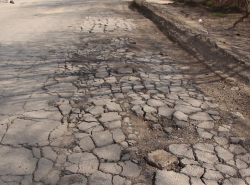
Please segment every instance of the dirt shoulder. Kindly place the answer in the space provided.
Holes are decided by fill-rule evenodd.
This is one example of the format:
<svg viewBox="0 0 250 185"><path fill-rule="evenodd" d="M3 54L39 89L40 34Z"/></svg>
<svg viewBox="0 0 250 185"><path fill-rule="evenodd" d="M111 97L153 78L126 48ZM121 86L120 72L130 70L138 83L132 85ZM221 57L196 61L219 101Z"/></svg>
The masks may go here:
<svg viewBox="0 0 250 185"><path fill-rule="evenodd" d="M178 63L186 69L182 72L195 82L202 91L216 99L221 106L220 108L225 121L231 116L233 112L238 112L244 116L244 119L235 119L234 124L235 132L243 136L248 136L250 129L250 84L249 86L250 78L250 49L248 46L250 39L249 35L250 31L249 22L240 23L236 28L229 30L225 29L229 27L242 15L238 14L228 14L222 17L216 17L212 12L200 7L189 7L179 4L180 5L172 4L164 5L149 3L139 0L135 0L133 4L142 14L152 20L165 35L173 41L177 43L196 58L199 62L192 62L188 61ZM203 20L202 24L198 23L199 18Z"/></svg>

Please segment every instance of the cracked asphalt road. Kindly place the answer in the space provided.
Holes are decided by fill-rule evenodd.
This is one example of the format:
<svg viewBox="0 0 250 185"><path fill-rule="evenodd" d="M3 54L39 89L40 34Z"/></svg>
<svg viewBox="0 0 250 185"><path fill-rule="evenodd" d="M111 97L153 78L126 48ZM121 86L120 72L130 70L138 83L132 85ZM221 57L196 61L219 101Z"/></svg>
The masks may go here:
<svg viewBox="0 0 250 185"><path fill-rule="evenodd" d="M62 185L75 184L112 185L175 184L208 184L250 184L250 156L247 149L242 145L244 138L236 136L231 130L233 119L227 120L226 124L221 124L219 105L213 99L197 89L189 79L184 78L180 71L189 67L178 67L178 61L194 59L164 37L155 26L141 15L129 9L129 2L113 0L97 2L92 0L60 1L41 0L31 1L20 0L13 5L0 2L0 118L0 185L57 184ZM239 115L235 114L232 118L236 119Z"/></svg>

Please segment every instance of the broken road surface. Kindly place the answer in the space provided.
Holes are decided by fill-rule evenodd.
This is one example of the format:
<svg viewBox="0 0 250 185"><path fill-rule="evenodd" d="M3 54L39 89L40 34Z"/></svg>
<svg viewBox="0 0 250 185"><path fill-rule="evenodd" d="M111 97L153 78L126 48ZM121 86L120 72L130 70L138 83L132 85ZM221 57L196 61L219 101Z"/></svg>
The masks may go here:
<svg viewBox="0 0 250 185"><path fill-rule="evenodd" d="M0 3L0 118L0 185L19 184L23 185L34 184L66 185L71 184L111 185L176 184L208 185L215 184L250 184L250 155L241 144L245 138L237 137L231 132L232 124L229 119L228 124L218 124L221 119L218 105L213 98L198 90L193 83L182 75L178 62L185 60L195 60L173 43L167 40L151 22L135 11L129 9L130 2L114 0L94 1L90 0L62 1L38 0L33 2L21 0L13 4Z"/></svg>

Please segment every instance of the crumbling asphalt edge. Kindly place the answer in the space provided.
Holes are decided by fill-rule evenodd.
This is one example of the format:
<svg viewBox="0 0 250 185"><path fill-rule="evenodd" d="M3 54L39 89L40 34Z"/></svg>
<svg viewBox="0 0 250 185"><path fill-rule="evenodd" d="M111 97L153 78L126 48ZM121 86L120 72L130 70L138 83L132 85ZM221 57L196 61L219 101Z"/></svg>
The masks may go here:
<svg viewBox="0 0 250 185"><path fill-rule="evenodd" d="M223 79L225 79L233 77L242 80L246 83L250 83L250 78L241 72L247 69L250 69L250 66L242 59L220 47L205 33L198 33L188 28L182 29L174 21L174 19L169 19L165 17L162 13L160 9L156 8L153 4L148 3L144 0L133 0L132 6L134 7L141 13L146 17L155 23L158 27L168 38L174 42L178 43L181 47L204 64L218 75ZM168 12L164 12L165 14Z"/></svg>

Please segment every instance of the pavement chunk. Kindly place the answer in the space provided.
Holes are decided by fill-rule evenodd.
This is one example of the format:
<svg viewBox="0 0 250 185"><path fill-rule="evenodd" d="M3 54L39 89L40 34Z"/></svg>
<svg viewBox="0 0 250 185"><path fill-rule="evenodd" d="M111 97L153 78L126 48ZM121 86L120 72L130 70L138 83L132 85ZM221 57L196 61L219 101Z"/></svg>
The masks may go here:
<svg viewBox="0 0 250 185"><path fill-rule="evenodd" d="M96 172L92 174L89 178L89 184L97 185L112 184L112 176L110 174L106 174L102 172L98 171L96 171Z"/></svg>
<svg viewBox="0 0 250 185"><path fill-rule="evenodd" d="M190 119L196 120L199 121L213 121L213 120L209 114L205 112L199 112L197 113L196 113L191 116L190 115Z"/></svg>
<svg viewBox="0 0 250 185"><path fill-rule="evenodd" d="M122 167L120 166L116 163L100 163L99 170L105 173L116 174L120 174L122 171Z"/></svg>
<svg viewBox="0 0 250 185"><path fill-rule="evenodd" d="M97 147L101 147L112 144L113 142L112 133L111 135L110 131L106 130L106 131L97 132L95 133L91 136L94 142Z"/></svg>
<svg viewBox="0 0 250 185"><path fill-rule="evenodd" d="M63 185L67 185L71 184L78 185L87 185L87 180L83 175L77 174L73 174L69 175L66 175L61 178L58 184Z"/></svg>
<svg viewBox="0 0 250 185"><path fill-rule="evenodd" d="M182 112L180 111L176 111L173 115L173 119L177 121L187 121L188 120L188 116Z"/></svg>
<svg viewBox="0 0 250 185"><path fill-rule="evenodd" d="M34 174L34 180L37 181L41 181L44 177L44 179L48 178L45 176L51 171L53 166L53 162L52 161L45 158L41 158L38 163L38 167L35 173Z"/></svg>
<svg viewBox="0 0 250 185"><path fill-rule="evenodd" d="M86 174L91 174L98 170L99 163L98 159L92 153L88 153L86 152L84 153L74 153L68 156L68 159L73 165L66 168L68 170L74 173L79 172L77 173ZM70 167L75 167L73 168Z"/></svg>
<svg viewBox="0 0 250 185"><path fill-rule="evenodd" d="M85 152L89 152L93 150L95 147L95 146L91 138L89 137L84 137L84 138L80 140L79 145L81 149Z"/></svg>
<svg viewBox="0 0 250 185"><path fill-rule="evenodd" d="M162 101L154 99L149 99L147 102L148 105L154 107L158 107L165 106L165 105Z"/></svg>
<svg viewBox="0 0 250 185"><path fill-rule="evenodd" d="M172 108L161 106L163 107L159 107L158 112L159 115L162 116L166 117L170 119L172 119L172 116L174 112L174 109Z"/></svg>
<svg viewBox="0 0 250 185"><path fill-rule="evenodd" d="M177 173L176 172L163 170L164 171L158 170L157 170L155 178L155 185L185 185L189 185L189 177L183 174Z"/></svg>
<svg viewBox="0 0 250 185"><path fill-rule="evenodd" d="M200 178L204 173L204 168L201 167L196 165L186 165L181 171L181 173L185 174L189 176Z"/></svg>
<svg viewBox="0 0 250 185"><path fill-rule="evenodd" d="M190 159L194 159L194 157L192 149L190 146L191 145L185 144L171 144L168 148L170 152L178 156L178 157L182 157L182 156L186 157Z"/></svg>
<svg viewBox="0 0 250 185"><path fill-rule="evenodd" d="M37 159L33 157L32 153L30 150L23 148L13 148L6 146L0 146L0 157L1 155L0 162L0 175L27 175L31 174L35 171L37 162Z"/></svg>
<svg viewBox="0 0 250 185"><path fill-rule="evenodd" d="M101 148L97 148L93 150L93 153L98 156L99 159L103 159L111 162L113 161L115 162L119 160L120 160L121 151L121 147L120 146L116 144L111 144L113 145L109 145Z"/></svg>
<svg viewBox="0 0 250 185"><path fill-rule="evenodd" d="M121 120L121 116L117 114L119 113L115 112L110 112L108 113L104 113L102 114L100 119L98 119L102 122L109 122L119 120Z"/></svg>
<svg viewBox="0 0 250 185"><path fill-rule="evenodd" d="M177 157L163 150L157 150L148 154L146 158L147 162L151 165L160 169L160 170L164 169L165 170L170 170L174 168L179 162Z"/></svg>
<svg viewBox="0 0 250 185"><path fill-rule="evenodd" d="M121 175L126 177L129 178L133 179L137 178L140 174L142 169L136 164L130 161L125 161L122 165L121 163L122 168L122 172Z"/></svg>

